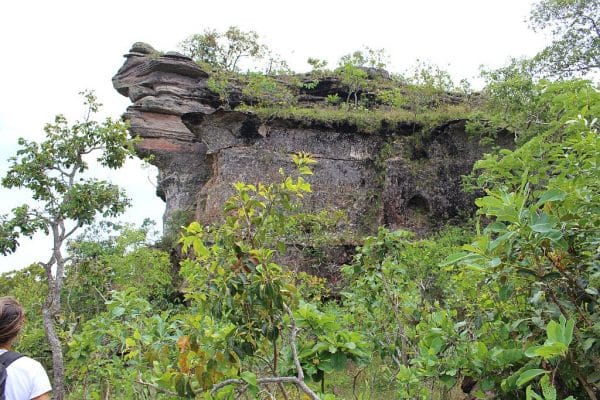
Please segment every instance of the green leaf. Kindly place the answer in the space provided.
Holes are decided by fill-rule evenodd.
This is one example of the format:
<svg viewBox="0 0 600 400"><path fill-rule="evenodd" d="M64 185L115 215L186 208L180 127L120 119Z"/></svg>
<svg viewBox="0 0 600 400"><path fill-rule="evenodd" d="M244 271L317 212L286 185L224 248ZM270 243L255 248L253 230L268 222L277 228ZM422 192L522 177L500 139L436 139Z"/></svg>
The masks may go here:
<svg viewBox="0 0 600 400"><path fill-rule="evenodd" d="M539 278L538 273L530 269L526 268L518 267L517 269L517 273L524 275L527 275L532 276L536 278Z"/></svg>
<svg viewBox="0 0 600 400"><path fill-rule="evenodd" d="M330 373L334 371L334 368L330 360L321 360L321 362L318 366L318 369L322 370L325 373Z"/></svg>
<svg viewBox="0 0 600 400"><path fill-rule="evenodd" d="M457 379L455 377L447 375L440 375L439 378L440 380L444 385L447 389L451 389L456 383Z"/></svg>
<svg viewBox="0 0 600 400"><path fill-rule="evenodd" d="M510 239L515 233L516 232L507 232L492 241L489 246L489 250L492 251L494 250L499 246Z"/></svg>
<svg viewBox="0 0 600 400"><path fill-rule="evenodd" d="M469 256L471 253L466 252L462 251L464 252L458 252L451 254L448 256L446 258L440 265L442 266L446 266L454 264L461 260L462 260Z"/></svg>
<svg viewBox="0 0 600 400"><path fill-rule="evenodd" d="M481 360L485 360L488 356L488 350L486 346L483 342L477 342L476 347L477 351L476 352L477 357Z"/></svg>
<svg viewBox="0 0 600 400"><path fill-rule="evenodd" d="M342 352L338 351L338 352L332 355L331 357L331 361L333 368L339 371L343 370L346 368L347 362L347 355Z"/></svg>
<svg viewBox="0 0 600 400"><path fill-rule="evenodd" d="M355 349L356 348L356 344L353 342L348 342L344 344L345 347L351 350Z"/></svg>
<svg viewBox="0 0 600 400"><path fill-rule="evenodd" d="M121 307L119 306L112 309L111 315L116 318L122 316L125 312L126 311L124 307Z"/></svg>
<svg viewBox="0 0 600 400"><path fill-rule="evenodd" d="M575 322L573 319L569 319L566 323L564 328L563 335L563 339L562 343L568 348L571 343L573 338L573 334Z"/></svg>
<svg viewBox="0 0 600 400"><path fill-rule="evenodd" d="M309 166L302 166L300 167L299 168L299 173L303 175L312 175L313 173Z"/></svg>
<svg viewBox="0 0 600 400"><path fill-rule="evenodd" d="M566 193L559 189L551 189L547 191L546 191L540 198L536 204L536 208L548 202L564 200L566 196Z"/></svg>
<svg viewBox="0 0 600 400"><path fill-rule="evenodd" d="M595 288L589 287L585 289L585 292L593 296L598 296L599 293L597 289Z"/></svg>
<svg viewBox="0 0 600 400"><path fill-rule="evenodd" d="M553 231L556 225L556 221L545 213L537 214L534 210L531 214L531 220L528 226L534 231L540 233L547 233Z"/></svg>
<svg viewBox="0 0 600 400"><path fill-rule="evenodd" d="M558 230L554 229L550 229L539 237L548 239L554 242L557 242L561 240L563 236L562 232Z"/></svg>
<svg viewBox="0 0 600 400"><path fill-rule="evenodd" d="M487 262L487 267L490 268L494 268L502 264L502 260L498 257L494 257Z"/></svg>
<svg viewBox="0 0 600 400"><path fill-rule="evenodd" d="M528 386L526 390L526 400L545 400L533 390L531 386Z"/></svg>
<svg viewBox="0 0 600 400"><path fill-rule="evenodd" d="M208 257L210 253L208 249L205 246L200 239L196 238L192 243L194 250L196 255L202 258L204 258Z"/></svg>
<svg viewBox="0 0 600 400"><path fill-rule="evenodd" d="M547 222L540 222L533 224L529 225L532 230L539 233L545 233L552 232L553 230L554 224Z"/></svg>
<svg viewBox="0 0 600 400"><path fill-rule="evenodd" d="M507 228L507 227L504 223L497 221L495 221L486 227L486 230L492 232L500 233L501 232L505 232Z"/></svg>
<svg viewBox="0 0 600 400"><path fill-rule="evenodd" d="M509 299L513 292L514 288L511 282L510 284L503 285L500 287L499 292L499 298L501 301L505 301Z"/></svg>
<svg viewBox="0 0 600 400"><path fill-rule="evenodd" d="M186 393L186 383L185 379L181 374L177 374L175 377L175 388L178 395L182 397L185 397Z"/></svg>
<svg viewBox="0 0 600 400"><path fill-rule="evenodd" d="M541 378L540 383L542 389L542 393L544 397L545 400L556 400L557 396L557 394L556 390L549 381L549 378L547 374Z"/></svg>
<svg viewBox="0 0 600 400"><path fill-rule="evenodd" d="M521 373L516 383L518 387L522 386L526 383L530 381L538 376L543 374L547 372L546 370L542 369L531 369L525 371Z"/></svg>
<svg viewBox="0 0 600 400"><path fill-rule="evenodd" d="M564 356L567 352L569 348L559 341L555 343L547 344L538 347L533 351L534 355L542 357L548 359L557 356ZM528 352L525 353L530 356Z"/></svg>
<svg viewBox="0 0 600 400"><path fill-rule="evenodd" d="M546 330L547 336L549 341L552 342L562 342L562 329L560 324L553 320L551 320L547 325Z"/></svg>
<svg viewBox="0 0 600 400"><path fill-rule="evenodd" d="M595 338L589 338L585 340L583 344L583 350L587 352L594 344L595 343L597 339Z"/></svg>
<svg viewBox="0 0 600 400"><path fill-rule="evenodd" d="M542 278L543 281L548 282L557 279L561 278L563 276L558 272L551 272L546 274L542 277Z"/></svg>
<svg viewBox="0 0 600 400"><path fill-rule="evenodd" d="M249 371L244 371L240 374L240 378L244 381L250 385L255 386L257 386L257 378L255 374Z"/></svg>

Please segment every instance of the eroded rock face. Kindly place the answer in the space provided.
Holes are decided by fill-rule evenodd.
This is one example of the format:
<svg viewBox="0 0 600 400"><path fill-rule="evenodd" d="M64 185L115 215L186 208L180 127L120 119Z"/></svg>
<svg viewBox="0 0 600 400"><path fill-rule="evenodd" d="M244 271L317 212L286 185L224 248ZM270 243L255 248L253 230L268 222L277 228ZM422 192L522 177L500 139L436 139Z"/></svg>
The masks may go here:
<svg viewBox="0 0 600 400"><path fill-rule="evenodd" d="M232 184L237 181L267 182L279 179L279 168L289 166L291 154L301 151L310 152L318 161L310 178L314 193L307 200L307 207L312 210L331 209L345 210L356 234L371 233L380 225L424 231L472 209L472 197L460 190L461 175L467 174L485 150L464 133L464 120L450 121L430 131L419 130L419 126L409 123L392 127L379 134L367 134L342 127L327 127L303 126L288 120L260 121L254 114L221 109L218 95L209 90L207 83L209 75L188 58L177 53L159 54L147 44L136 43L126 56L126 61L112 80L115 89L133 101L124 116L130 121L132 132L144 139L138 146L141 154L155 156L151 162L159 168L158 193L166 202L165 221L177 210L191 210L201 222L211 222L218 218L224 200L233 193ZM327 81L317 88L333 84Z"/></svg>

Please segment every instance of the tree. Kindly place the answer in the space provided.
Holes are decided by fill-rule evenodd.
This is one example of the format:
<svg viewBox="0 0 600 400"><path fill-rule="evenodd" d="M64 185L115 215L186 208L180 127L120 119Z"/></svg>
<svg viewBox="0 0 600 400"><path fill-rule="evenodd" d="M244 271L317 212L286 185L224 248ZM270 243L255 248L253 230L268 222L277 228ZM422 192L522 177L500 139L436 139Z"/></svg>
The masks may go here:
<svg viewBox="0 0 600 400"><path fill-rule="evenodd" d="M44 269L48 290L42 310L45 332L52 351L54 383L54 399L60 400L64 399L64 364L61 343L55 328L55 321L61 310L61 290L63 286L66 265L70 262L63 249L66 242L78 229L93 222L98 213L106 217L113 217L123 213L129 201L119 186L84 175L89 167L86 156L94 154L101 165L113 169L121 167L127 158L133 155L133 140L128 139L127 124L107 118L102 124L92 119L101 106L92 92L82 92L86 109L85 118L70 125L64 115L56 115L54 122L45 126L46 139L40 143L20 138L18 143L21 147L11 159L8 172L1 182L5 188L25 188L32 192L32 202L12 209L13 217L4 216L0 217L0 252L5 255L16 251L21 236L32 237L37 231L50 235L53 241L53 247L48 261L40 263Z"/></svg>
<svg viewBox="0 0 600 400"><path fill-rule="evenodd" d="M358 104L358 93L364 91L368 82L369 74L367 71L370 69L381 69L386 68L388 57L384 49L373 49L365 46L363 50L358 50L341 57L338 63L339 67L336 70L336 74L340 77L341 83L349 89L346 101L349 105L351 95L354 99L355 108ZM322 68L327 64L319 64L320 60L310 59L308 61L316 70L318 66Z"/></svg>
<svg viewBox="0 0 600 400"><path fill-rule="evenodd" d="M220 33L215 30L206 30L201 34L194 34L183 40L179 45L183 52L199 63L204 63L213 68L234 72L239 70L239 62L242 58L249 57L257 59L262 59L267 52L266 46L259 43L259 35L254 31L243 31L235 26L230 26L226 32Z"/></svg>
<svg viewBox="0 0 600 400"><path fill-rule="evenodd" d="M542 72L551 75L580 75L596 71L600 68L600 3L596 0L542 0L533 7L530 16L530 22L533 30L550 30L553 37L553 42L539 53L534 59Z"/></svg>
<svg viewBox="0 0 600 400"><path fill-rule="evenodd" d="M339 62L339 66L336 72L340 76L341 82L348 88L348 93L346 103L349 104L352 94L354 98L354 106L358 106L358 92L362 91L367 81L368 75L364 68L366 61L364 54L360 51L356 51L353 53L342 57Z"/></svg>
<svg viewBox="0 0 600 400"><path fill-rule="evenodd" d="M464 251L450 256L447 260L462 267L487 273L486 285L499 285L504 298L525 297L526 301L513 318L514 322L529 319L535 324L519 335L535 338L539 327L548 330L548 343L528 349L525 354L539 364L541 358L556 357L554 353L544 347L548 344L556 350L556 343L550 343L558 327L549 320L574 320L573 345L569 348L570 339L560 348L562 356L568 355L559 368L560 359L541 364L552 373L553 381L564 396L570 393L595 400L600 388L593 374L600 369L598 330L600 315L597 305L599 300L598 253L600 188L597 163L600 140L596 124L600 108L600 94L588 81L563 81L544 85L544 94L551 96L552 102L546 102L547 114L557 120L548 119L547 130L538 134L514 151L502 150L497 154L487 155L475 164L476 186L486 191L487 195L476 200L481 221L486 225L472 244L463 246ZM503 386L511 391L515 386L515 379L507 378Z"/></svg>

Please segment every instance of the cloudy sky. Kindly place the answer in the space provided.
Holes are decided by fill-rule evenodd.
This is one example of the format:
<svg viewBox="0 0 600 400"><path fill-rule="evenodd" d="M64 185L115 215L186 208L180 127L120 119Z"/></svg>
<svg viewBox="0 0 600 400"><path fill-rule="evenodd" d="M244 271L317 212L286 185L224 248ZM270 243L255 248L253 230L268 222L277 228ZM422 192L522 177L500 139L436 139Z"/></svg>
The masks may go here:
<svg viewBox="0 0 600 400"><path fill-rule="evenodd" d="M295 71L307 71L306 58L313 57L329 60L329 65L335 65L339 57L362 47L385 48L391 57L391 71L402 72L419 59L435 63L449 70L456 80L477 77L479 66L497 67L505 64L509 57L534 55L548 39L531 31L525 22L532 0L397 0L343 1L305 0L301 2L232 0L211 2L171 0L37 1L20 0L0 2L0 167L0 176L7 170L7 158L16 153L16 138L41 139L43 125L61 112L71 119L81 118L81 102L77 93L84 89L94 89L103 105L104 115L118 117L130 103L112 89L111 78L123 62L122 56L135 41L144 41L163 51L176 49L178 42L187 36L210 27L221 31L234 24L245 30L255 30L267 45L284 57ZM141 167L139 163L132 162L118 174L102 175L125 187L134 204L124 219L137 224L147 217L160 221L164 205L154 194L155 170ZM0 258L0 272L23 267L37 260L46 260L51 244L41 236L32 241L24 241L16 254ZM28 193L0 189L0 213L9 213L13 207L27 201Z"/></svg>

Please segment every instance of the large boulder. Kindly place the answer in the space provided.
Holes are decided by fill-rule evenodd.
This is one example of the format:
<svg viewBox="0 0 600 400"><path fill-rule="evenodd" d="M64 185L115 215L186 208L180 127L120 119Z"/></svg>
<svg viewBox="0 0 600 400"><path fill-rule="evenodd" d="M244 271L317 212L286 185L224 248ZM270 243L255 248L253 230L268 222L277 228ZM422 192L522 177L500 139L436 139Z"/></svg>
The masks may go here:
<svg viewBox="0 0 600 400"><path fill-rule="evenodd" d="M232 185L235 181L266 182L279 179L279 169L288 165L292 153L303 151L311 153L318 161L310 179L314 193L305 200L309 210L340 209L347 213L351 227L357 234L372 233L380 225L426 232L450 219L469 213L473 208L473 196L461 190L461 176L470 172L473 164L486 149L474 138L465 134L465 120L453 120L428 129L410 121L387 126L376 134L362 132L355 127L331 124L304 124L298 121L277 119L262 121L254 114L223 108L218 95L210 90L207 83L209 75L190 59L177 53L160 54L147 44L136 43L125 57L125 62L113 79L114 88L133 102L124 115L131 124L131 132L143 139L138 147L143 156L153 155L151 162L159 168L158 193L166 202L165 221L177 210L188 210L201 222L212 222L220 217L223 202L233 192ZM339 90L339 82L334 78L325 78L317 86L312 95L322 96L332 90Z"/></svg>

